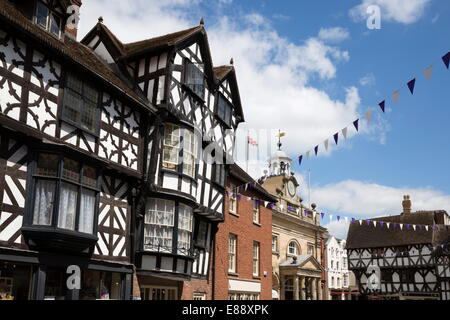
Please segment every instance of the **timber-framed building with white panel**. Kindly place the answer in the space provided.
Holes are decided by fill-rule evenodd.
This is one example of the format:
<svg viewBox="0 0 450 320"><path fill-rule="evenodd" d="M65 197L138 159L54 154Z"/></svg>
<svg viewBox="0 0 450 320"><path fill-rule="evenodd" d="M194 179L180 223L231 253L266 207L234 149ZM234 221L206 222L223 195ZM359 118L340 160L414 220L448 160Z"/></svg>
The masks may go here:
<svg viewBox="0 0 450 320"><path fill-rule="evenodd" d="M184 282L193 278L207 280L211 277L212 244L218 223L224 220L224 202L226 179L228 168L224 160L233 158L234 133L239 123L244 121L234 66L213 67L207 36L203 25L166 35L133 43L123 44L103 24L99 24L81 41L111 62L118 59L132 77L134 84L159 111L147 130L147 161L145 171L145 181L138 196L137 217L133 230L137 275L136 283L141 290L134 293L144 299L194 299L183 291ZM213 159L220 159L219 164Z"/></svg>
<svg viewBox="0 0 450 320"><path fill-rule="evenodd" d="M372 222L368 226L366 222L361 223L355 222L350 226L347 240L348 268L355 274L356 280L362 299L418 300L450 300L450 278L448 252L449 231L448 214L444 211L425 211L411 212L411 199L405 195L403 203L403 214L373 219L370 221L376 221L378 226L374 227ZM443 250L441 245L445 245Z"/></svg>
<svg viewBox="0 0 450 320"><path fill-rule="evenodd" d="M122 61L110 59L76 40L76 29L68 27L70 14L66 13L70 5L82 5L80 0L44 0L22 1L0 0L0 274L0 299L129 299L131 295L134 254L133 240L130 236L134 219L135 200L147 167L147 138L150 122L154 120L156 110L141 91L131 85L133 78ZM70 275L80 276L79 285L67 286L66 281Z"/></svg>

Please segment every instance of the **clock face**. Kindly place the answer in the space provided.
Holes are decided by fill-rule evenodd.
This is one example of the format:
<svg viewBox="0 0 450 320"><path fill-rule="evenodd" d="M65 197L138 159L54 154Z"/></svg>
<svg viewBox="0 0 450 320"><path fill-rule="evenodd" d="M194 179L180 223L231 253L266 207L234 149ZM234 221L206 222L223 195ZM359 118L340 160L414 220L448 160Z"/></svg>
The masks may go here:
<svg viewBox="0 0 450 320"><path fill-rule="evenodd" d="M291 196L294 197L295 195L296 188L293 182L291 181L289 181L288 184L288 191Z"/></svg>

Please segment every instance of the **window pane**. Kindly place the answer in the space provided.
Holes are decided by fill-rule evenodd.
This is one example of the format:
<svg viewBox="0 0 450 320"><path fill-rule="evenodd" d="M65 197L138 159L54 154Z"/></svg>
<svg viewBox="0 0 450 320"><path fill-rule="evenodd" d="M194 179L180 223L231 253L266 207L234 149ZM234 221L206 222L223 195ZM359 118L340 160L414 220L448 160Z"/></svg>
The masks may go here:
<svg viewBox="0 0 450 320"><path fill-rule="evenodd" d="M50 32L55 35L59 37L60 33L60 29L61 21L59 17L53 14L51 14L50 17Z"/></svg>
<svg viewBox="0 0 450 320"><path fill-rule="evenodd" d="M96 195L95 192L86 190L83 189L81 196L80 209L79 222L78 231L81 232L91 234L93 233L94 216Z"/></svg>
<svg viewBox="0 0 450 320"><path fill-rule="evenodd" d="M157 199L150 199L147 204L147 209L145 217L144 244L144 249L146 250L153 251L172 252L172 241L174 221L175 206L173 201L169 201Z"/></svg>
<svg viewBox="0 0 450 320"><path fill-rule="evenodd" d="M84 128L90 131L96 131L97 123L97 106L96 102L85 101L84 105L84 109L81 115L81 124L82 128Z"/></svg>
<svg viewBox="0 0 450 320"><path fill-rule="evenodd" d="M178 241L177 245L178 249L178 254L183 255L187 255L191 245L192 220L193 214L192 210L190 207L183 205L179 205L178 228Z"/></svg>
<svg viewBox="0 0 450 320"><path fill-rule="evenodd" d="M55 177L57 176L58 168L58 160L59 156L58 155L50 154L39 154L37 166L37 174L40 175L44 176Z"/></svg>
<svg viewBox="0 0 450 320"><path fill-rule="evenodd" d="M33 222L36 225L51 225L52 216L54 199L55 189L56 185L54 181L38 180L36 184L35 199L34 209Z"/></svg>
<svg viewBox="0 0 450 320"><path fill-rule="evenodd" d="M66 158L64 158L63 177L68 180L70 180L76 182L80 182L80 164L76 161Z"/></svg>
<svg viewBox="0 0 450 320"><path fill-rule="evenodd" d="M205 90L204 82L203 65L201 64L194 64L190 62L187 63L186 81L186 85L191 88L192 92L193 91L202 98L204 97L204 88Z"/></svg>
<svg viewBox="0 0 450 320"><path fill-rule="evenodd" d="M95 188L97 185L97 174L96 169L89 166L84 166L83 169L83 179L82 183L87 186L89 186Z"/></svg>
<svg viewBox="0 0 450 320"><path fill-rule="evenodd" d="M73 91L81 95L82 95L82 82L77 78L73 76L73 75L69 73L67 79L67 88L69 88Z"/></svg>
<svg viewBox="0 0 450 320"><path fill-rule="evenodd" d="M70 184L65 183L61 184L60 195L59 211L58 222L58 227L63 229L74 230L75 228L75 222L77 207L78 190L77 186L72 185Z"/></svg>
<svg viewBox="0 0 450 320"><path fill-rule="evenodd" d="M47 18L49 14L49 11L47 7L39 1L37 2L36 15L36 20L37 24L41 25L42 27L47 28Z"/></svg>
<svg viewBox="0 0 450 320"><path fill-rule="evenodd" d="M64 99L64 104L63 117L67 120L71 121L75 123L79 123L81 118L81 114L82 102L81 96L70 90L65 90Z"/></svg>
<svg viewBox="0 0 450 320"><path fill-rule="evenodd" d="M98 98L98 94L97 90L96 90L92 87L86 84L84 84L84 95L87 99L96 104L97 104Z"/></svg>

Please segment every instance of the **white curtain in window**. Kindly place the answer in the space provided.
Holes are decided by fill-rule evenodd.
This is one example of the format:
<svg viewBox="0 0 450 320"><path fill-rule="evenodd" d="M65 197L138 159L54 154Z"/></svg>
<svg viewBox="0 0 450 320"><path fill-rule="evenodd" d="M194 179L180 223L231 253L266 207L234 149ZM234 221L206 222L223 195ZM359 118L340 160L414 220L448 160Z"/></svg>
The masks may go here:
<svg viewBox="0 0 450 320"><path fill-rule="evenodd" d="M33 221L34 225L51 225L53 207L55 188L55 181L38 180L36 185L34 210Z"/></svg>
<svg viewBox="0 0 450 320"><path fill-rule="evenodd" d="M79 232L87 233L92 234L93 232L94 215L95 209L95 192L87 190L83 190L81 196L80 210L79 223Z"/></svg>
<svg viewBox="0 0 450 320"><path fill-rule="evenodd" d="M78 190L77 186L75 186L70 184L64 183L61 184L60 197L59 210L58 227L63 229L74 230L75 228L75 221L77 205Z"/></svg>

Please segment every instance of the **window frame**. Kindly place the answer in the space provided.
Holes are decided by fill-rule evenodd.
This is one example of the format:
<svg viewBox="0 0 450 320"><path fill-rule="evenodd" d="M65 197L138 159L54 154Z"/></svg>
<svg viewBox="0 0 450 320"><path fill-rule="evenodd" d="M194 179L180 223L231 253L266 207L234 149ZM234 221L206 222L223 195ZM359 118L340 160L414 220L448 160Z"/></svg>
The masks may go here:
<svg viewBox="0 0 450 320"><path fill-rule="evenodd" d="M299 254L299 246L296 241L290 241L288 244L288 248L287 252L288 256L298 256ZM291 253L290 250L290 245L293 244L294 244L294 246L296 253Z"/></svg>
<svg viewBox="0 0 450 320"><path fill-rule="evenodd" d="M279 251L279 243L278 245L279 236L277 235L272 235L272 253L277 253L278 255ZM276 247L274 251L273 244L274 246L274 241L273 241L275 238L275 245Z"/></svg>
<svg viewBox="0 0 450 320"><path fill-rule="evenodd" d="M33 160L30 172L32 181L30 191L30 200L27 212L27 225L34 228L47 228L56 230L63 232L75 233L80 235L91 236L96 236L98 229L98 218L100 203L100 193L101 169L96 169L98 166L84 159L74 160L76 157L61 151L47 150L42 149L33 152ZM37 186L39 181L54 181L53 192L53 203L51 211L50 224L39 224L34 222L35 218L35 210ZM60 203L62 184L68 184L77 188L77 200L74 224L74 230L70 229L59 227L60 211ZM84 189L95 193L94 208L92 226L92 232L88 233L80 231L81 203L81 196ZM52 155L57 158L56 171L54 176L39 174L38 169L38 162L40 154L47 155ZM64 160L67 159L77 162L79 165L79 181L75 182L64 177ZM85 167L90 167L96 170L96 186L90 186L83 183L84 173Z"/></svg>
<svg viewBox="0 0 450 320"><path fill-rule="evenodd" d="M236 190L236 186L234 184L230 184L229 201L228 209L229 213L233 215L238 216L238 198L234 191L232 190Z"/></svg>
<svg viewBox="0 0 450 320"><path fill-rule="evenodd" d="M145 207L145 212L142 225L142 242L141 249L146 253L162 253L186 257L192 257L193 255L195 242L193 241L194 229L194 215L193 208L181 202L173 200L160 198L151 198L147 200ZM185 248L183 249L179 248L179 237L178 237L180 229L180 207L184 207L190 209L190 224L191 230L189 236L189 240L190 248ZM146 239L148 238L158 242L158 237L147 236L146 230L146 226L155 228L154 233L157 234L158 228L171 228L170 239L171 241L171 246L164 246L153 244L146 244ZM171 224L160 224L149 222L153 219L149 216L151 212L158 212L158 201L162 201L164 204L164 210L167 210L167 203L170 203L173 208L173 214ZM151 201L155 201L154 205L155 210L151 210L150 207ZM168 213L168 211L164 211L164 215ZM169 238L165 238L159 237L162 239L169 239ZM153 217L156 221L157 216ZM146 248L150 246L155 248Z"/></svg>
<svg viewBox="0 0 450 320"><path fill-rule="evenodd" d="M201 147L196 132L171 122L164 123L164 133L162 137L161 164L162 170L166 170L171 172L175 172L181 175L189 178L193 180L197 180L198 172L199 151ZM192 170L192 175L185 172L185 153L192 157L193 157ZM174 137L178 138L174 145L167 144L167 130L170 126L174 129L170 134L172 137L174 132L180 133ZM184 137L189 135L194 140L190 140L193 145L193 152L189 151L185 146L186 140ZM172 155L176 155L176 162L171 161ZM167 153L165 152L169 152L169 160L165 160ZM171 151L165 151L169 149L174 149ZM174 168L170 168L171 164ZM180 157L182 160L180 163Z"/></svg>
<svg viewBox="0 0 450 320"><path fill-rule="evenodd" d="M227 187L226 186L226 171L225 164L219 164L215 163L214 166L213 179L212 179L214 183L223 188ZM217 176L218 171L220 174L220 181L218 181Z"/></svg>
<svg viewBox="0 0 450 320"><path fill-rule="evenodd" d="M60 39L64 33L63 27L64 25L64 19L61 15L50 8L47 4L42 1L38 0L36 0L35 2L34 0L33 13L33 22L38 26L43 29L55 38ZM38 21L38 17L37 13L38 7L39 4L46 8L47 10L46 20L46 24L45 27L41 24ZM53 16L59 19L59 26L58 24L59 30L58 35L51 31L52 27L52 19L51 19Z"/></svg>
<svg viewBox="0 0 450 320"><path fill-rule="evenodd" d="M230 233L228 237L228 273L235 274L237 273L237 260L238 236L234 234ZM231 263L231 257L233 257L233 263ZM232 247L234 252L229 251ZM234 241L233 246L232 245L232 240ZM232 266L232 268L229 267Z"/></svg>
<svg viewBox="0 0 450 320"><path fill-rule="evenodd" d="M253 223L257 225L261 225L260 212L260 200L258 199L252 199L253 209L253 213L252 217Z"/></svg>
<svg viewBox="0 0 450 320"><path fill-rule="evenodd" d="M261 258L260 260L261 247L260 243L256 241L253 242L252 251L252 273L253 277L260 277L261 274L260 269L260 264ZM257 272L255 274L255 267L257 268Z"/></svg>
<svg viewBox="0 0 450 320"><path fill-rule="evenodd" d="M61 112L60 116L60 120L85 132L97 138L101 137L100 136L101 124L101 110L100 106L102 101L103 93L96 85L91 85L91 81L87 80L83 77L74 76L74 72L70 71L66 71L63 78L64 87L63 89L64 95L63 93ZM95 111L95 117L93 120L95 128L91 130L82 126L81 123L81 119L84 113L87 108L86 106L87 102L94 103L94 101L86 97L85 91L85 87L89 87L94 90L97 94L97 100L95 103L96 110ZM80 119L79 123L68 118L65 114L66 104L68 97L70 93L77 96L82 104L78 111L80 114ZM71 76L80 82L81 86L81 93L76 91L68 86L68 81Z"/></svg>
<svg viewBox="0 0 450 320"><path fill-rule="evenodd" d="M206 83L206 76L204 70L205 63L194 63L190 60L187 58L185 58L184 61L183 83L184 86L189 89L189 91L193 93L196 97L204 102L205 100L205 92L207 88ZM195 90L192 86L193 84L188 84L189 78L189 68L191 67L196 68L198 72L202 74L203 78L203 90L201 94ZM203 66L203 70L200 70L202 69L197 66L199 65Z"/></svg>
<svg viewBox="0 0 450 320"><path fill-rule="evenodd" d="M233 120L234 108L232 104L221 92L218 92L218 94L214 113L217 119L219 119L221 123L223 123L226 127L231 129ZM229 119L225 119L221 117L219 113L220 103L222 100L228 108L229 106ZM226 115L226 111L228 110L225 110L225 117Z"/></svg>

